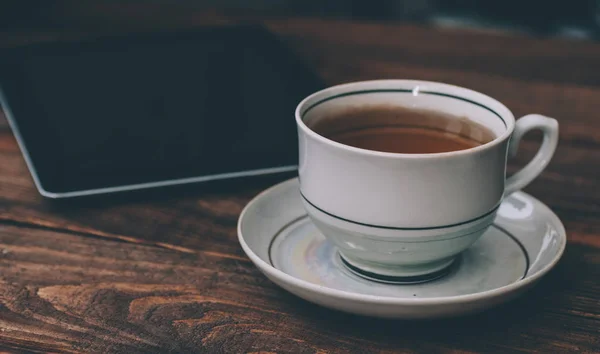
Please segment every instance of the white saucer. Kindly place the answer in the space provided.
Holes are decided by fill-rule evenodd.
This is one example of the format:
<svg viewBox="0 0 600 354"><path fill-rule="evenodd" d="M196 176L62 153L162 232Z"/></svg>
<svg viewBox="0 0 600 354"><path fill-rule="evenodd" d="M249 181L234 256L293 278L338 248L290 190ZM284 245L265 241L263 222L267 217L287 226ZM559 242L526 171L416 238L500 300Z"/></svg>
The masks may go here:
<svg viewBox="0 0 600 354"><path fill-rule="evenodd" d="M255 265L271 280L292 293L311 302L327 307L356 314L394 318L430 318L456 315L474 312L508 301L529 288L557 263L564 251L566 244L566 236L564 228L557 216L543 203L523 192L518 192L505 199L500 207L494 224L473 246L463 253L444 277L426 283L402 285L370 280L356 274L343 264L336 250L315 227L308 218L302 204L297 178L277 185L261 193L250 202L241 213L238 225L238 235L242 248Z"/></svg>

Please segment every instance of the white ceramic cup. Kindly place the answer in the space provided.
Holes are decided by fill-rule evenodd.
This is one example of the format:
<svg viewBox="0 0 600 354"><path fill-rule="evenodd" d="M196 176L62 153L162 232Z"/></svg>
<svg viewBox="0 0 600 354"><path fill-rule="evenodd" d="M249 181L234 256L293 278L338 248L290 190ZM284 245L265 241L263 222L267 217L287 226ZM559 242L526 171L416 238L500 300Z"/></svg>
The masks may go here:
<svg viewBox="0 0 600 354"><path fill-rule="evenodd" d="M493 222L496 212L503 197L526 186L546 167L555 151L558 140L558 123L554 119L535 114L525 116L515 122L513 115L503 104L488 96L468 89L442 83L407 80L379 80L345 84L328 88L310 95L297 106L296 115L299 139L299 169L300 189L308 215L321 232L336 245L344 261L354 270L383 277L402 277L416 281L443 271L453 262L457 255L475 242ZM487 127L496 137L490 142L465 150L428 154L412 154L390 153L362 149L338 143L314 132L306 123L354 107L379 104L430 110L448 113L453 116L465 117ZM507 155L516 153L518 144L525 133L538 128L544 133L542 145L534 158L520 171L506 179Z"/></svg>

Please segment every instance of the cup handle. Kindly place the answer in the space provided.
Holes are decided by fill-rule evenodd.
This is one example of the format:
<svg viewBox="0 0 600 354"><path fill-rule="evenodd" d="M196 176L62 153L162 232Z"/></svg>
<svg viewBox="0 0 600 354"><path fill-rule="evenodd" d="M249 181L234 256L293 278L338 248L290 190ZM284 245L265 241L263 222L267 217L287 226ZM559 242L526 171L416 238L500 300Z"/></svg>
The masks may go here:
<svg viewBox="0 0 600 354"><path fill-rule="evenodd" d="M505 197L514 192L523 188L536 178L544 169L549 163L557 147L559 136L559 125L557 120L537 114L529 114L517 120L508 150L509 156L516 156L519 143L524 135L531 130L536 129L540 129L543 133L543 140L540 148L534 157L524 168L507 178L505 185Z"/></svg>

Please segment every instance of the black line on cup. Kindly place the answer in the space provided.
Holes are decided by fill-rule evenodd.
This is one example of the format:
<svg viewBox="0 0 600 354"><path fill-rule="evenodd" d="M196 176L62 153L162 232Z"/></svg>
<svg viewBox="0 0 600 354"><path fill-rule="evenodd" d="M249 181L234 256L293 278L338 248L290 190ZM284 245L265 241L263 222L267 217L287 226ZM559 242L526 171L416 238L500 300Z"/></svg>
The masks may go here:
<svg viewBox="0 0 600 354"><path fill-rule="evenodd" d="M311 110L321 104L328 101L339 98L348 96L364 94L375 93L413 93L413 89L376 89L372 90L363 90L348 92L325 98L315 103L308 107L305 111L301 113L301 118L304 119L304 116ZM503 123L506 129L507 126L506 122L499 113L487 106L478 102L462 97L444 93L432 91L420 90L417 94L426 94L440 96L459 100L470 103L485 109L492 113L500 119Z"/></svg>
<svg viewBox="0 0 600 354"><path fill-rule="evenodd" d="M426 274L414 276L389 276L367 271L353 265L349 262L338 252L338 255L343 265L354 274L368 280L389 284L406 285L423 283L435 280L447 275L455 268L460 255L450 264L442 269Z"/></svg>
<svg viewBox="0 0 600 354"><path fill-rule="evenodd" d="M304 195L300 190L300 194L305 201L313 207L323 213L334 218L347 222L363 226L383 229L396 230L427 230L440 229L458 226L470 223L479 220L488 216L495 212L499 208L500 204L499 204L489 211L484 214L474 218L458 223L438 226L424 227L405 227L387 226L364 223L344 218L331 213L326 211L322 209L317 206L304 196Z"/></svg>
<svg viewBox="0 0 600 354"><path fill-rule="evenodd" d="M272 267L276 268L273 262L272 257L272 248L276 239L281 235L281 233L292 225L308 217L307 213L290 221L283 226L275 233L270 242L268 248L268 256L269 262Z"/></svg>
<svg viewBox="0 0 600 354"><path fill-rule="evenodd" d="M511 238L520 248L524 255L525 261L526 262L525 271L523 275L520 280L524 279L527 275L529 270L530 265L530 261L528 253L526 249L522 243L518 240L518 238L504 228L496 224L492 224L493 228L494 227Z"/></svg>

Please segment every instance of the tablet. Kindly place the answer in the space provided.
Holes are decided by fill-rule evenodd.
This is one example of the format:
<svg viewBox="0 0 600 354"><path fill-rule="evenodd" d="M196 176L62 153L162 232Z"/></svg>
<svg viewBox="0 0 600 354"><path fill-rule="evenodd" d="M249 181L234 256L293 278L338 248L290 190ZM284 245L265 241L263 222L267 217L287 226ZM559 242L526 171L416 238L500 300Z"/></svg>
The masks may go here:
<svg viewBox="0 0 600 354"><path fill-rule="evenodd" d="M267 30L260 26L246 25L205 28L191 32L141 34L122 37L99 38L82 42L36 44L0 52L0 100L39 192L46 197L62 198L123 191L296 170L298 154L294 110L300 99L324 87L318 76Z"/></svg>

